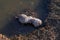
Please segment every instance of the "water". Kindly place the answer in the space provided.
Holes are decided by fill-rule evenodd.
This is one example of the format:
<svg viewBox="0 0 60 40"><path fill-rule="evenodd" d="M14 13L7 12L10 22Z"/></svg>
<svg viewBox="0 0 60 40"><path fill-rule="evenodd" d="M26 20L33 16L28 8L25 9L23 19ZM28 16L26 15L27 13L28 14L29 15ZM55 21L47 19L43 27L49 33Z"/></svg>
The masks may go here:
<svg viewBox="0 0 60 40"><path fill-rule="evenodd" d="M11 1L13 0L8 1L10 0L0 0L0 28L6 25L11 18L10 18L13 11L15 11L18 3L19 3L19 0L16 1L16 0Z"/></svg>
<svg viewBox="0 0 60 40"><path fill-rule="evenodd" d="M49 13L48 4L49 6L50 0L41 0L43 1L39 2L39 4L36 8L37 11L40 19L42 19L44 21L47 17Z"/></svg>
<svg viewBox="0 0 60 40"><path fill-rule="evenodd" d="M11 19L11 16L15 14L13 12L19 11L25 8L27 8L31 7L31 8L38 2L36 0L28 0L28 3L27 0L0 0L0 27L2 27L6 25ZM33 4L31 4L31 1L32 1ZM33 5L33 6L32 7L32 5Z"/></svg>
<svg viewBox="0 0 60 40"><path fill-rule="evenodd" d="M29 5L26 3L27 5L25 6L23 5L23 7L20 5L20 0L17 0L18 1L14 0L13 1L11 0L11 1L5 0L5 1L4 0L0 0L0 13L1 15L0 15L0 29L2 29L2 32L1 33L7 35L7 36L15 35L15 34L20 34L21 33L21 34L26 34L31 32L36 29L31 25L28 24L28 25L24 25L20 23L19 25L19 22L12 15L15 15L12 13L17 10L17 9L20 10L20 7L22 9L27 7L28 9ZM39 2L37 1L39 4L36 6L36 8L34 7L35 4L37 4L36 2L33 6L32 5L30 6L32 8L34 7L38 13L39 15L38 15L40 19L41 18L44 21L47 17L48 16L48 13L49 11L48 11L48 4L49 2L48 2L49 0L39 0ZM2 26L3 28L1 28ZM31 4L28 2L28 3ZM25 1L26 2L26 1ZM31 2L31 1L30 1ZM28 5L28 6L27 5ZM22 7L22 8L21 7Z"/></svg>

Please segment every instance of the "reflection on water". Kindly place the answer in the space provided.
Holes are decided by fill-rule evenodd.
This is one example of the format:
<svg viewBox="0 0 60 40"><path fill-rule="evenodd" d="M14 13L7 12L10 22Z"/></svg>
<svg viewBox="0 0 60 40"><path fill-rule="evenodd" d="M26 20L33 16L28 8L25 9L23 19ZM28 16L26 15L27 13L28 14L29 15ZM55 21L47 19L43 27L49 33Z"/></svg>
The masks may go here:
<svg viewBox="0 0 60 40"><path fill-rule="evenodd" d="M13 1L11 0L11 1L5 0L4 2L3 0L0 0L0 4L1 6L0 6L0 14L2 14L0 15L0 27L5 27L4 30L2 31L3 34L7 34L8 35L18 34L18 33L26 34L28 32L28 33L31 32L36 29L29 25L26 26L23 25L18 23L16 19L14 19L12 15L15 15L12 13L17 10L16 9L20 10L20 7L22 10L23 8L29 8L29 4L30 4L30 7L33 8L35 4L38 4L36 3L36 0L35 1L33 0L33 2L35 2L35 4L33 6L30 4L31 1L29 1L28 2L23 0L23 3L21 2L22 0L20 1L20 0L13 0ZM39 0L39 2L38 2L38 0L37 0L37 2L40 3L37 5L36 10L38 13L39 14L39 18L41 18L42 20L45 20L48 15L48 0ZM29 3L28 5L27 3ZM20 5L21 3L22 5ZM26 2L24 3L24 2ZM26 3L26 4L25 3ZM32 3L33 4L33 3ZM12 18L11 18L12 17ZM43 18L43 19L42 19Z"/></svg>

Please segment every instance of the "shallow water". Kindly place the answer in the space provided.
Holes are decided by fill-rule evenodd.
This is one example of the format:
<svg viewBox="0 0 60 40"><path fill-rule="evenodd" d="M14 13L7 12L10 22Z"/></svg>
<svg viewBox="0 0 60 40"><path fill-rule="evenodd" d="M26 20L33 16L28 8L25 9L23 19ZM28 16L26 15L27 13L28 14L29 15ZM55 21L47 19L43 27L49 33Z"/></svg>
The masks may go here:
<svg viewBox="0 0 60 40"><path fill-rule="evenodd" d="M34 9L35 8L35 9L38 13L39 18L41 18L44 21L47 17L48 16L48 13L49 11L48 11L48 3L49 3L49 0L37 0L37 1L35 1L33 0L34 4L33 3L31 4L31 1L29 1L27 2L27 0L25 1L24 0L14 0L12 1L12 0L8 1L8 0L6 0L4 1L4 0L0 0L0 27L3 27L2 29L4 29L4 30L2 30L2 32L1 33L10 36L10 35L18 34L21 33L21 34L26 34L31 32L36 29L30 25L23 25L23 24L19 24L19 22L17 22L17 20L15 18L13 18L13 16L14 14L13 14L16 10L21 10L25 8L28 8L30 7ZM23 1L21 2L21 1ZM40 1L38 2L38 1ZM24 2L22 3L22 2ZM39 4L37 5L37 4ZM27 4L28 3L28 4ZM33 4L33 5L32 4ZM30 5L30 6L29 6ZM1 28L0 28L1 29Z"/></svg>

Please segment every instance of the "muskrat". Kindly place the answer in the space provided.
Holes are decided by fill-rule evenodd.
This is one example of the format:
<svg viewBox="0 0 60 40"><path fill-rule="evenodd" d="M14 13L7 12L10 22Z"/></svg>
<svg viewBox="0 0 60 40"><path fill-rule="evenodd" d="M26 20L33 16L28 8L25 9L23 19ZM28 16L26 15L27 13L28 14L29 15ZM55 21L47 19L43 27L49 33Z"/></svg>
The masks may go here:
<svg viewBox="0 0 60 40"><path fill-rule="evenodd" d="M19 22L24 23L31 23L35 26L33 27L37 27L41 25L42 24L42 20L31 16L28 16L24 14L19 14L16 18L20 19L19 20Z"/></svg>

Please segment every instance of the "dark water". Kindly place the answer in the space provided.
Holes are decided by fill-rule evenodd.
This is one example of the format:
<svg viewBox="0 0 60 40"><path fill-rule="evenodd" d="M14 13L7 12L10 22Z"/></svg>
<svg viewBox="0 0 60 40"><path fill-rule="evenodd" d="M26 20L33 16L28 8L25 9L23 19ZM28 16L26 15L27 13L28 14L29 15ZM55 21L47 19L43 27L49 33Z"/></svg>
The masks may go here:
<svg viewBox="0 0 60 40"><path fill-rule="evenodd" d="M27 24L29 25L24 25L20 23L19 25L19 22L13 17L11 21L9 21L9 23L5 25L1 32L1 33L6 35L9 36L17 34L26 34L31 32L36 29L37 28L35 28L31 25ZM50 1L51 0L41 0L37 6L36 9L37 13L38 11L39 18L40 18L44 21L47 17L49 13L48 6L48 5ZM7 15L7 17L8 17L8 16Z"/></svg>
<svg viewBox="0 0 60 40"><path fill-rule="evenodd" d="M42 0L42 2L41 0L35 10L37 11L39 17L43 22L42 26L46 25L45 19L47 19L48 15L50 10L48 9L49 3L50 5L51 0Z"/></svg>
<svg viewBox="0 0 60 40"><path fill-rule="evenodd" d="M40 19L42 19L44 21L47 17L49 13L48 5L49 5L51 0L41 0L43 1L39 2L39 4L36 8L37 11Z"/></svg>

